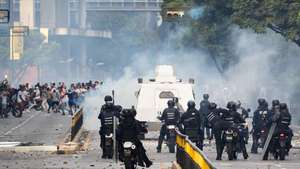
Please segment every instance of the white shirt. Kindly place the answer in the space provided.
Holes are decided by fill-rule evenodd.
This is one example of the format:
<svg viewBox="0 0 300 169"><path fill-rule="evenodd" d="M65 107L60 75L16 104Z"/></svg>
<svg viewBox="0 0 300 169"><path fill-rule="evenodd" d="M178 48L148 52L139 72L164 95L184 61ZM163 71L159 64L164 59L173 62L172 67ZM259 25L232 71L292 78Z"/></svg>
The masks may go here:
<svg viewBox="0 0 300 169"><path fill-rule="evenodd" d="M27 91L20 91L18 93L17 102L20 103L24 100L25 101L28 94ZM21 99L21 98L23 98ZM24 99L22 100L22 99Z"/></svg>

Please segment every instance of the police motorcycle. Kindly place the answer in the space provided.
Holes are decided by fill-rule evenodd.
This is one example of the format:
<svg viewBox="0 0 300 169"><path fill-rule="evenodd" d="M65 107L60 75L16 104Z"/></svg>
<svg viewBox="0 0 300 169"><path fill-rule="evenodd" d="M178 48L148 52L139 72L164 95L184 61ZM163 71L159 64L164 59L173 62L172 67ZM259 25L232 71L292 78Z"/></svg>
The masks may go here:
<svg viewBox="0 0 300 169"><path fill-rule="evenodd" d="M248 128L248 124L246 123L241 123L236 125L238 133L236 145L236 151L237 153L241 153L243 152L243 148L245 148L245 146L248 142L248 138L247 136L249 133Z"/></svg>
<svg viewBox="0 0 300 169"><path fill-rule="evenodd" d="M169 150L170 153L175 153L176 137L176 126L174 125L168 125L166 126L167 130L167 143Z"/></svg>
<svg viewBox="0 0 300 169"><path fill-rule="evenodd" d="M111 130L106 132L104 138L105 136L105 140L103 146L106 148L104 149L103 150L103 155L109 158L109 159L113 158L114 148L113 133Z"/></svg>
<svg viewBox="0 0 300 169"><path fill-rule="evenodd" d="M267 111L262 111L261 114L262 118L264 122L263 127L262 126L260 133L259 131L259 135L258 144L260 148L263 148L266 140L268 136L268 132L267 121L266 123L267 119Z"/></svg>
<svg viewBox="0 0 300 169"><path fill-rule="evenodd" d="M226 151L228 155L228 159L231 160L232 160L236 159L237 155L237 147L236 145L238 141L238 136L239 134L237 129L236 131L236 128L232 126L232 127L229 128L223 132L223 136L222 139L225 144Z"/></svg>
<svg viewBox="0 0 300 169"><path fill-rule="evenodd" d="M118 127L117 132L117 138L120 139L119 142L119 158L123 163L124 161L125 169L136 169L138 165L144 167L144 162L148 167L152 165L152 163L145 154L143 146L138 137L139 134L136 132L140 132L147 133L147 128L143 128L145 127L140 123L131 117L135 118L136 112L134 108L130 109L123 109L122 113L125 118L122 119L121 122ZM133 119L135 123L131 123ZM131 124L135 124L132 127Z"/></svg>
<svg viewBox="0 0 300 169"><path fill-rule="evenodd" d="M104 152L105 154L108 158L112 158L113 156L113 133L106 133L105 136L105 141L104 146L106 147L105 149L106 151Z"/></svg>
<svg viewBox="0 0 300 169"><path fill-rule="evenodd" d="M136 145L133 142L129 141L125 141L123 144L123 152L124 152L123 156L125 167L125 169L135 169L137 167L138 159L137 160L138 156L138 153Z"/></svg>
<svg viewBox="0 0 300 169"><path fill-rule="evenodd" d="M168 147L170 153L175 153L176 139L176 125L166 125L166 143ZM157 113L160 114L160 116L157 117L157 119L161 120L162 123L162 125L164 125L164 121L162 121L160 117L161 117L161 113L162 112Z"/></svg>
<svg viewBox="0 0 300 169"><path fill-rule="evenodd" d="M281 160L285 160L286 155L288 155L288 142L287 144L288 136L288 132L284 130L280 130L274 137L273 135L273 146L274 150L273 151L274 159L277 160L278 160L278 157Z"/></svg>

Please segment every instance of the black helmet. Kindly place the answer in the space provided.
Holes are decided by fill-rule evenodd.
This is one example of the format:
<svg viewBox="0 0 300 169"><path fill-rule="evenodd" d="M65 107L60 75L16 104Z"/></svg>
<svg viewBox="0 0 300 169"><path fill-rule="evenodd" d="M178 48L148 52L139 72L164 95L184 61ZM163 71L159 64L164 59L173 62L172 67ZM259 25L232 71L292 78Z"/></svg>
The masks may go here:
<svg viewBox="0 0 300 169"><path fill-rule="evenodd" d="M280 105L279 105L281 110L287 109L287 104L285 103L280 103Z"/></svg>
<svg viewBox="0 0 300 169"><path fill-rule="evenodd" d="M267 101L263 98L259 98L258 101L259 106L260 105L264 105L266 102Z"/></svg>
<svg viewBox="0 0 300 169"><path fill-rule="evenodd" d="M131 109L123 109L122 112L122 116L125 118L135 117L136 113L135 115L136 112Z"/></svg>
<svg viewBox="0 0 300 169"><path fill-rule="evenodd" d="M275 107L276 105L280 105L280 101L278 100L273 100L272 102L272 106Z"/></svg>
<svg viewBox="0 0 300 169"><path fill-rule="evenodd" d="M174 107L175 106L175 102L173 100L169 100L167 103L168 107Z"/></svg>
<svg viewBox="0 0 300 169"><path fill-rule="evenodd" d="M208 98L209 100L209 94L203 94L203 99L207 100Z"/></svg>
<svg viewBox="0 0 300 169"><path fill-rule="evenodd" d="M209 109L213 109L217 108L217 104L212 102L212 103L209 104Z"/></svg>
<svg viewBox="0 0 300 169"><path fill-rule="evenodd" d="M137 112L135 108L132 108L131 111L134 118L137 114Z"/></svg>
<svg viewBox="0 0 300 169"><path fill-rule="evenodd" d="M110 102L113 101L112 97L109 95L108 95L104 97L104 101L106 102Z"/></svg>
<svg viewBox="0 0 300 169"><path fill-rule="evenodd" d="M231 101L227 103L227 108L231 110L235 110L236 108L236 103L232 101Z"/></svg>
<svg viewBox="0 0 300 169"><path fill-rule="evenodd" d="M189 109L191 108L195 108L195 102L191 100L192 101L188 101L187 105Z"/></svg>

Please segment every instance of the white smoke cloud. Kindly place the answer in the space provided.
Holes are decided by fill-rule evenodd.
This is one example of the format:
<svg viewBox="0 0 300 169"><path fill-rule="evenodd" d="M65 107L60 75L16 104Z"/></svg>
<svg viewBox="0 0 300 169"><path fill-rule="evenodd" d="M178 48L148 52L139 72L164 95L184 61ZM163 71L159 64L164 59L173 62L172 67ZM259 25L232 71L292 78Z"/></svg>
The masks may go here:
<svg viewBox="0 0 300 169"><path fill-rule="evenodd" d="M91 98L87 98L87 107L93 107L94 112L89 112L86 123L89 129L95 129L99 126L97 118L104 96L111 93L111 89L116 91L116 103L125 107L129 107L136 104L136 99L133 93L138 90L137 81L137 77L153 77L155 66L159 64L169 64L174 66L177 77L187 81L190 78L194 78L196 82L195 86L196 100L198 103L202 98L202 94L209 93L211 96L210 100L214 101L221 106L225 106L226 102L232 100L241 100L245 107L256 108L256 102L257 98L262 97L266 98L270 103L273 99L279 99L290 104L291 97L295 90L295 82L292 77L296 76L300 68L296 69L292 66L297 66L300 60L299 54L300 48L292 43L286 41L281 36L270 31L265 34L257 34L249 30L242 30L237 28L233 28L232 33L232 49L239 59L238 63L231 65L225 73L227 76L226 80L219 73L207 54L197 50L185 50L187 49L174 50L173 41L183 36L185 29L180 30L171 36L163 50L157 52L149 51L145 51L132 57L132 62L128 66L124 68L123 76L118 79L114 79L108 78L104 80L104 84L99 93Z"/></svg>

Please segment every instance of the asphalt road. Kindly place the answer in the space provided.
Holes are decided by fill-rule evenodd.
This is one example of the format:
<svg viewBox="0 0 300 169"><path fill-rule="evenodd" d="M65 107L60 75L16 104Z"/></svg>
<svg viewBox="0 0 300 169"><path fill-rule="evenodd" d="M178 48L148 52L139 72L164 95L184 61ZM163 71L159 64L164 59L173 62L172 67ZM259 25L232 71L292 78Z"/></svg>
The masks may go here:
<svg viewBox="0 0 300 169"><path fill-rule="evenodd" d="M41 112L37 111L30 112L25 112L22 118L15 118L11 116L7 119L0 119L0 142L20 142L24 143L31 142L35 144L48 145L54 145L58 143L63 140L65 136L71 125L71 117L67 116L62 116L61 114Z"/></svg>
<svg viewBox="0 0 300 169"><path fill-rule="evenodd" d="M223 161L217 161L215 160L216 156L215 146L214 145L210 146L206 146L204 150L204 151L206 155L215 166L216 168L221 169L299 169L300 167L300 150L298 149L292 149L288 158L284 161L277 161L272 159L270 154L269 156L270 160L266 161L262 161L261 158L261 154L253 154L249 153L249 159L245 160L243 158L242 154L239 154L239 160L233 161L228 161L227 154L226 152L223 152ZM248 153L250 149L250 145L248 145ZM261 148L259 151L261 152Z"/></svg>
<svg viewBox="0 0 300 169"><path fill-rule="evenodd" d="M35 152L22 153L6 152L0 152L0 168L6 168L21 169L25 168L36 169L62 169L60 168L69 169L90 169L94 168L101 169L114 169L125 168L121 163L115 164L110 160L105 160L101 159L101 151L99 147L99 137L97 131L92 131L90 137L89 146L88 151L79 152L73 155L60 155ZM250 158L247 160L243 160L241 154L238 161L228 161L227 158L226 153L223 154L223 161L215 161L216 154L215 151L215 146L213 144L205 146L204 152L207 156L218 169L296 169L300 168L300 149L293 149L286 161L273 161L275 160L263 161L260 160L260 154L256 155L250 154ZM166 146L163 146L162 153L158 154L155 148L158 142L154 141L143 141L144 145L151 160L153 160L154 164L150 169L169 169L172 163L175 159L175 154L169 154Z"/></svg>
<svg viewBox="0 0 300 169"><path fill-rule="evenodd" d="M99 140L98 131L91 131L89 142L88 150L71 155L60 155L41 152L30 152L25 153L5 152L0 152L0 169L5 168L22 169L26 168L31 169L62 169L89 169L93 168L104 169L125 168L121 163L115 164L110 160L105 160L101 159L101 151L99 147ZM59 114L40 112L32 112L28 113L25 113L23 118L18 119L14 118L4 119L0 119L0 142L13 141L40 143L46 145L52 145L57 143L62 140L70 125L72 119L68 116L62 116ZM219 169L296 169L300 168L300 149L293 149L290 153L290 155L286 161L277 161L273 160L265 161L261 161L261 154L255 155L249 153L250 157L248 160L243 160L241 154L238 161L228 161L225 151L223 155L223 161L216 161L215 159L216 155L214 143L210 145L205 146L204 152L214 165ZM155 163L150 169L166 169L170 168L172 163L175 159L175 154L169 154L166 146L164 146L161 154L156 153L156 149L157 141L152 141L144 141L144 145L150 158ZM300 127L294 126L293 128L297 138L299 138ZM158 133L152 132L151 136L158 136ZM250 150L250 144L247 149Z"/></svg>
<svg viewBox="0 0 300 169"><path fill-rule="evenodd" d="M19 153L9 152L0 152L0 168L27 169L76 169L117 169L124 168L124 164L123 166L122 163L115 164L112 160L104 160L100 158L102 154L98 144L100 140L97 131L92 131L90 137L89 147L88 151L80 152L76 154L72 155L60 155L38 152ZM145 141L144 143L147 153L154 164L150 169L167 169L171 168L172 161L175 159L175 154L170 155L167 151L167 149L163 149L163 151L161 154L157 154L155 149L156 145L156 141Z"/></svg>

